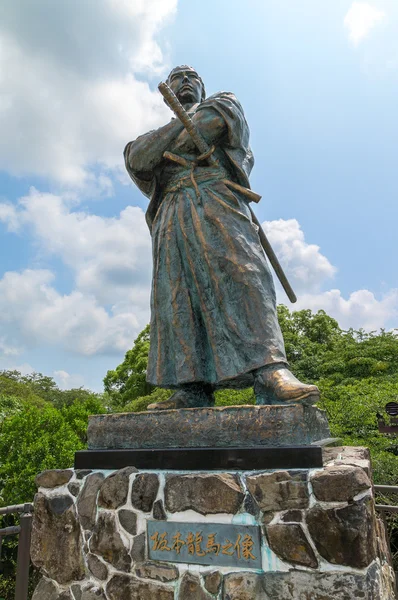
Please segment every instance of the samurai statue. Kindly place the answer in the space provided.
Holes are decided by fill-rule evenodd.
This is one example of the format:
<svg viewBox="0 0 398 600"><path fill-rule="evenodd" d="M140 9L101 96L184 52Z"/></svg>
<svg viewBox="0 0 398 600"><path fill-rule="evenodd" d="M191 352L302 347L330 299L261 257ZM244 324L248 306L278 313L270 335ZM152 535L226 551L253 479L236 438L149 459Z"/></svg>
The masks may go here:
<svg viewBox="0 0 398 600"><path fill-rule="evenodd" d="M142 193L150 199L146 219L152 236L153 272L151 299L150 348L147 374L147 381L157 386L176 390L168 400L150 405L148 409L155 410L213 406L215 389L254 387L256 404L313 403L320 397L317 386L302 383L289 371L283 339L277 316L275 287L259 235L259 230L249 206L252 194L248 180L255 160L249 145L249 130L241 104L231 92L219 92L207 98L203 81L196 71L188 66L179 66L172 70L167 79L168 85L211 150L202 154L179 118L173 118L164 126L148 133L127 144L124 154L127 171Z"/></svg>

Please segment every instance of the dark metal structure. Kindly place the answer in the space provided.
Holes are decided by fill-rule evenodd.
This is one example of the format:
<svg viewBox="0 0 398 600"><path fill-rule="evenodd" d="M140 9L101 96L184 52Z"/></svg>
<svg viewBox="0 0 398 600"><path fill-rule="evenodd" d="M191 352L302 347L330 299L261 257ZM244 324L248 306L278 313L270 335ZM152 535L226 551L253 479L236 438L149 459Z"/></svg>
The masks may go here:
<svg viewBox="0 0 398 600"><path fill-rule="evenodd" d="M374 485L375 492L395 494L398 494L398 486L378 485ZM376 504L376 509L381 512L386 513L398 513L398 505L386 505Z"/></svg>
<svg viewBox="0 0 398 600"><path fill-rule="evenodd" d="M388 425L382 416L378 414L378 429L380 433L393 434L398 435L398 403L393 401L386 404L385 409L390 418Z"/></svg>
<svg viewBox="0 0 398 600"><path fill-rule="evenodd" d="M11 514L20 514L20 525L16 526L6 527L0 530L0 540L4 537L12 535L19 535L17 562L16 582L15 591L15 600L28 600L28 594L29 575L30 557L30 547L33 512L33 506L30 502L25 504L15 505L0 508L0 516Z"/></svg>

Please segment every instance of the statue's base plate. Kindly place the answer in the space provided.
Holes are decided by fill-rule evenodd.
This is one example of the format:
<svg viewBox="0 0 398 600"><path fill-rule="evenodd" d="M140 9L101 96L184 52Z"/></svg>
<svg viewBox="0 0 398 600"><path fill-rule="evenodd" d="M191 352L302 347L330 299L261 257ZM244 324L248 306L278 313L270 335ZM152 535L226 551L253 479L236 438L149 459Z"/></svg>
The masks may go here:
<svg viewBox="0 0 398 600"><path fill-rule="evenodd" d="M198 448L247 448L295 446L306 446L331 437L325 412L314 406L306 407L299 404L292 405L248 406L236 406L154 411L89 416L88 437L88 449L93 450L149 449Z"/></svg>
<svg viewBox="0 0 398 600"><path fill-rule="evenodd" d="M230 448L177 448L97 450L78 451L75 455L75 469L120 469L131 465L138 469L206 471L217 470L248 470L321 468L323 464L321 446L282 446L278 447Z"/></svg>

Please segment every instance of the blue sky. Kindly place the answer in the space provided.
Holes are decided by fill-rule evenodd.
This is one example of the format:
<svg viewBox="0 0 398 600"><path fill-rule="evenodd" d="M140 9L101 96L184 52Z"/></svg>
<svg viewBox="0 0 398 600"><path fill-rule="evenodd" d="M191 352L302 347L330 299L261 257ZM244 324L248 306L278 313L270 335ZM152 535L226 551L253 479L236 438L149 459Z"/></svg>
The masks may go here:
<svg viewBox="0 0 398 600"><path fill-rule="evenodd" d="M115 367L149 318L149 292L151 272L150 239L143 217L147 202L127 179L121 158L125 142L168 121L171 116L158 94L156 86L176 64L191 64L202 74L208 94L221 90L233 91L242 103L251 129L251 141L256 161L251 180L252 187L264 197L255 208L300 298L295 308L324 309L346 327L373 329L398 326L398 299L396 226L398 220L397 179L398 6L395 0L352 1L348 0L212 0L84 0L38 1L15 0L0 7L0 359L0 367L42 372L52 376L64 387L84 385L100 391L106 370ZM279 300L290 305L279 289Z"/></svg>

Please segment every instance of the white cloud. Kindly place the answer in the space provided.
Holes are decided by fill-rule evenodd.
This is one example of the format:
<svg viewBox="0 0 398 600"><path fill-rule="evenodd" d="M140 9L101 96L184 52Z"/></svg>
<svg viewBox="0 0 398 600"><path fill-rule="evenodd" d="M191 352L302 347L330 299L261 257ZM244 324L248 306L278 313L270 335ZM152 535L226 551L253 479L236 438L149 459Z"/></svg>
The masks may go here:
<svg viewBox="0 0 398 600"><path fill-rule="evenodd" d="M354 291L346 300L342 295L341 291L337 289L326 291L320 291L336 273L336 269L325 256L321 254L319 246L307 243L303 232L296 219L285 220L281 219L276 221L264 222L263 227L275 252L283 267L288 279L297 295L299 301L291 306L275 277L278 299L282 303L288 304L291 310L310 309L314 311L322 309L335 318L342 328L348 328L372 330L390 326L391 322L398 317L398 290L392 290L379 300L368 290L362 290Z"/></svg>
<svg viewBox="0 0 398 600"><path fill-rule="evenodd" d="M10 203L5 202L0 204L0 222L6 223L9 231L17 231L19 227L19 221L17 213L15 206Z"/></svg>
<svg viewBox="0 0 398 600"><path fill-rule="evenodd" d="M106 218L76 210L72 212L68 203L62 196L42 193L32 188L29 195L20 199L18 207L10 211L7 204L3 216L2 211L3 204L0 204L0 219L15 230L24 226L31 229L36 243L45 254L58 256L74 273L77 289L86 294L92 294L100 304L113 304L130 300L141 293L137 290L149 287L151 268L151 247L150 236L143 211L138 207L128 206L120 214L119 218Z"/></svg>
<svg viewBox="0 0 398 600"><path fill-rule="evenodd" d="M113 169L122 165L122 153L125 143L142 132L160 124L169 113L159 94L137 78L137 73L158 74L164 67L165 59L156 40L157 32L176 11L177 0L110 0L53 2L53 0L13 0L0 6L0 126L2 133L0 141L0 168L16 175L31 174L50 177L63 184L81 186L96 184L107 193L111 184L105 173L99 182L88 168L96 164Z"/></svg>
<svg viewBox="0 0 398 600"><path fill-rule="evenodd" d="M137 333L148 323L151 267L151 242L143 211L139 208L130 206L123 210L118 218L105 218L79 211L73 211L63 197L50 194L43 194L32 188L29 195L21 199L13 211L3 209L0 203L0 219L14 231L30 229L38 252L37 261L42 262L56 255L70 270L75 280L71 293L61 295L56 288L55 275L48 269L27 269L21 273L7 272L0 281L0 333L8 344L11 335L18 331L17 344L32 346L43 344L60 347L77 354L90 355L103 353L124 352L131 344Z"/></svg>
<svg viewBox="0 0 398 600"><path fill-rule="evenodd" d="M53 372L53 377L59 388L65 390L70 389L74 389L79 388L84 386L84 377L80 375L72 375L67 372L63 370L58 370Z"/></svg>
<svg viewBox="0 0 398 600"><path fill-rule="evenodd" d="M21 353L21 349L15 346L9 344L4 337L0 337L0 358L7 357L17 356Z"/></svg>
<svg viewBox="0 0 398 600"><path fill-rule="evenodd" d="M298 298L298 302L294 307L295 311L304 308L308 308L314 311L321 309L325 310L329 315L335 318L343 329L347 329L351 327L355 329L376 330L380 328L389 327L389 322L398 318L398 290L392 290L379 300L368 290L359 290L351 293L348 299L343 298L340 290L336 289L318 294L305 294Z"/></svg>
<svg viewBox="0 0 398 600"><path fill-rule="evenodd" d="M333 278L337 270L320 251L319 245L309 244L305 241L304 233L296 219L285 220L281 219L272 221L265 221L262 225L265 232L281 264L288 274L288 278L292 286L297 293L304 292L315 291L319 289L326 279Z"/></svg>
<svg viewBox="0 0 398 600"><path fill-rule="evenodd" d="M112 309L108 312L104 307L99 305L93 296L83 294L76 290L66 295L60 294L53 285L54 275L48 270L26 270L20 273L7 272L0 281L0 327L5 339L17 331L23 345L32 347L40 345L58 346L73 353L89 355L113 352L122 352L131 345L138 328L138 322L130 306L130 312L124 311L117 312Z"/></svg>
<svg viewBox="0 0 398 600"><path fill-rule="evenodd" d="M4 362L0 356L0 371L2 370L13 371L17 371L23 375L29 375L34 373L35 371L33 367L28 363L16 364L8 362Z"/></svg>
<svg viewBox="0 0 398 600"><path fill-rule="evenodd" d="M354 46L358 46L361 41L368 36L371 30L379 23L384 20L386 16L385 12L378 9L366 2L354 2L345 17L344 21L344 25L348 32L349 38Z"/></svg>

